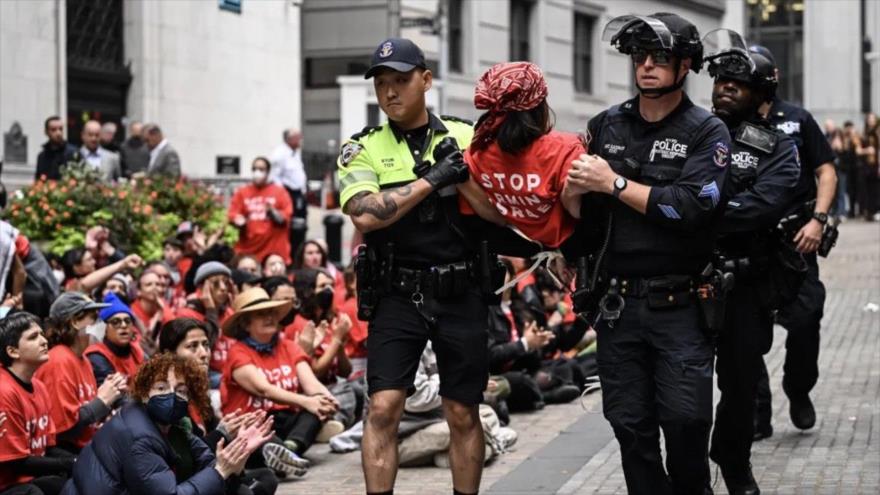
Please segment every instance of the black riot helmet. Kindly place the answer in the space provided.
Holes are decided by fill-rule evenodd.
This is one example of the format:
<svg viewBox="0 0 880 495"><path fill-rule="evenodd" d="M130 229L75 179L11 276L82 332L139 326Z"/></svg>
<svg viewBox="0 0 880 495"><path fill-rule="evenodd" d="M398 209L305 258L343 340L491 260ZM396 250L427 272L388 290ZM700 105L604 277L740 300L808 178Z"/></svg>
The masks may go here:
<svg viewBox="0 0 880 495"><path fill-rule="evenodd" d="M607 23L603 32L602 40L610 43L621 53L631 56L640 51L653 51L660 50L667 51L676 58L676 75L682 59L691 58L691 70L698 74L702 65L703 55L703 46L697 28L690 22L675 14L669 13L656 13L649 16L626 15L617 17ZM655 98L679 89L684 85L685 77L682 80L668 87L652 89L639 88L640 93L646 96Z"/></svg>
<svg viewBox="0 0 880 495"><path fill-rule="evenodd" d="M763 54L757 51L752 51L746 47L745 41L739 33L726 29L717 29L709 33L702 39L706 51L705 58L709 75L715 79L735 80L746 84L762 93L764 101L770 101L774 98L778 84L776 75L775 64Z"/></svg>

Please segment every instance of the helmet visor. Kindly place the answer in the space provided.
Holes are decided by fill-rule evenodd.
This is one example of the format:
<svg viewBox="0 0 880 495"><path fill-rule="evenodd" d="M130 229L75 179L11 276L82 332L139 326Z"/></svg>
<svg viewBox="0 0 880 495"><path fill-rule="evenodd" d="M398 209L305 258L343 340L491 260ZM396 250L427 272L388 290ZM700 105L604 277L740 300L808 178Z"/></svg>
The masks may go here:
<svg viewBox="0 0 880 495"><path fill-rule="evenodd" d="M706 34L702 40L704 51L704 60L709 60L715 57L733 52L740 52L748 61L748 49L745 41L740 34L732 30L726 29L716 29Z"/></svg>
<svg viewBox="0 0 880 495"><path fill-rule="evenodd" d="M646 16L624 15L615 18L608 22L603 30L602 41L609 42L620 50L626 52L638 46L644 47L653 45L657 48L669 50L673 49L673 37L668 27L660 20Z"/></svg>

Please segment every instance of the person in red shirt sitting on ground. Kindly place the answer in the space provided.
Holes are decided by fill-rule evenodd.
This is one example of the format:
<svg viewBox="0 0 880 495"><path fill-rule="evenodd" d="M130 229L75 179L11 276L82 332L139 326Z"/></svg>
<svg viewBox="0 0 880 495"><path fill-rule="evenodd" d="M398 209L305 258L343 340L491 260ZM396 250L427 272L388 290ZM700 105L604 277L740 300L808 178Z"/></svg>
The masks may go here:
<svg viewBox="0 0 880 495"><path fill-rule="evenodd" d="M37 370L50 360L46 339L36 317L21 311L0 321L0 404L0 417L5 418L0 426L0 495L58 494L74 463L74 456L55 447L55 429L50 412L51 404L48 391L43 382L34 376Z"/></svg>
<svg viewBox="0 0 880 495"><path fill-rule="evenodd" d="M94 302L82 293L67 292L61 294L52 305L47 323L47 336L50 348L48 363L40 368L36 375L46 386L50 393L51 413L57 432L59 446L77 454L94 435L98 428L109 415L117 401L128 391L128 379L119 373L108 374L100 388L97 384L91 363L82 355L89 344L89 334L101 334L103 323L98 323L98 311L109 305Z"/></svg>
<svg viewBox="0 0 880 495"><path fill-rule="evenodd" d="M541 71L536 65L526 62L496 64L481 77L476 88L474 100L476 108L486 111L477 122L473 139L464 156L472 177L458 188L471 208L484 219L514 227L527 237L551 249L557 248L572 234L580 207L580 196L567 199L571 204L562 204L562 193L571 163L586 151L579 136L553 131L552 111L547 103L547 86ZM462 211L469 213L469 207L462 202Z"/></svg>
<svg viewBox="0 0 880 495"><path fill-rule="evenodd" d="M233 305L236 313L223 324L223 333L238 340L230 349L221 387L221 399L224 415L237 409L244 413L260 409L266 410L274 419L275 432L287 447L298 455L302 455L313 443L323 425L337 411L338 405L328 390L315 376L311 369L308 356L292 340L280 338L279 321L290 312L292 305L289 301L273 301L263 288L253 288L243 292L235 298Z"/></svg>
<svg viewBox="0 0 880 495"><path fill-rule="evenodd" d="M139 344L135 342L136 336L132 311L113 293L107 295L104 301L110 305L99 312L100 319L106 324L104 339L100 342L91 345L83 352L92 366L96 381L99 386L103 384L107 377L115 373L125 376L129 384L144 360L144 353Z"/></svg>
<svg viewBox="0 0 880 495"><path fill-rule="evenodd" d="M239 239L235 246L235 252L239 254L251 254L262 260L271 253L280 254L284 259L285 265L290 264L289 224L294 210L288 194L284 188L276 184L268 182L268 175L271 165L267 158L259 157L252 162L253 182L236 190L231 200L228 213L229 222L240 229Z"/></svg>

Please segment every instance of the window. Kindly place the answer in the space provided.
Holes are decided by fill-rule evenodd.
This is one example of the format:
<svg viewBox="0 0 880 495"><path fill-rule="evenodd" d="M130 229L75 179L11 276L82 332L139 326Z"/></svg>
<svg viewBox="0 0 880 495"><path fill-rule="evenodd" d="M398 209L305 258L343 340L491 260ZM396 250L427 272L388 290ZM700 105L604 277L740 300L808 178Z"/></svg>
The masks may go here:
<svg viewBox="0 0 880 495"><path fill-rule="evenodd" d="M317 57L313 58L307 58L305 62L305 84L307 88L324 88L337 86L336 78L341 75L362 75L369 69L369 57L338 57L334 58Z"/></svg>
<svg viewBox="0 0 880 495"><path fill-rule="evenodd" d="M766 46L773 53L779 72L779 86L777 92L782 98L798 103L803 102L803 22L804 0L747 0L748 32L749 42Z"/></svg>
<svg viewBox="0 0 880 495"><path fill-rule="evenodd" d="M219 0L219 9L241 14L242 0Z"/></svg>
<svg viewBox="0 0 880 495"><path fill-rule="evenodd" d="M463 17L462 12L463 4L463 0L448 0L448 59L450 72L459 73L463 73Z"/></svg>
<svg viewBox="0 0 880 495"><path fill-rule="evenodd" d="M529 0L511 0L510 7L510 34L509 45L510 61L526 61L530 59L530 27L532 4Z"/></svg>
<svg viewBox="0 0 880 495"><path fill-rule="evenodd" d="M592 93L592 75L593 29L595 24L596 18L582 13L576 13L574 17L574 87L577 92Z"/></svg>

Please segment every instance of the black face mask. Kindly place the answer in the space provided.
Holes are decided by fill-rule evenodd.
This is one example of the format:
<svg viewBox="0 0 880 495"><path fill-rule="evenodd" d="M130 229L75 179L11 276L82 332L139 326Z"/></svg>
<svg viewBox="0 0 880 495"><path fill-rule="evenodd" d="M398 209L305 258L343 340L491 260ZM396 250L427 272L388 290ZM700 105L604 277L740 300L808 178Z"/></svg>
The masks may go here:
<svg viewBox="0 0 880 495"><path fill-rule="evenodd" d="M296 316L298 313L298 309L294 307L280 320L280 324L285 327L289 325L294 321Z"/></svg>
<svg viewBox="0 0 880 495"><path fill-rule="evenodd" d="M315 294L315 296L318 309L319 307L325 315L330 309L333 303L334 294L334 290L328 287Z"/></svg>

